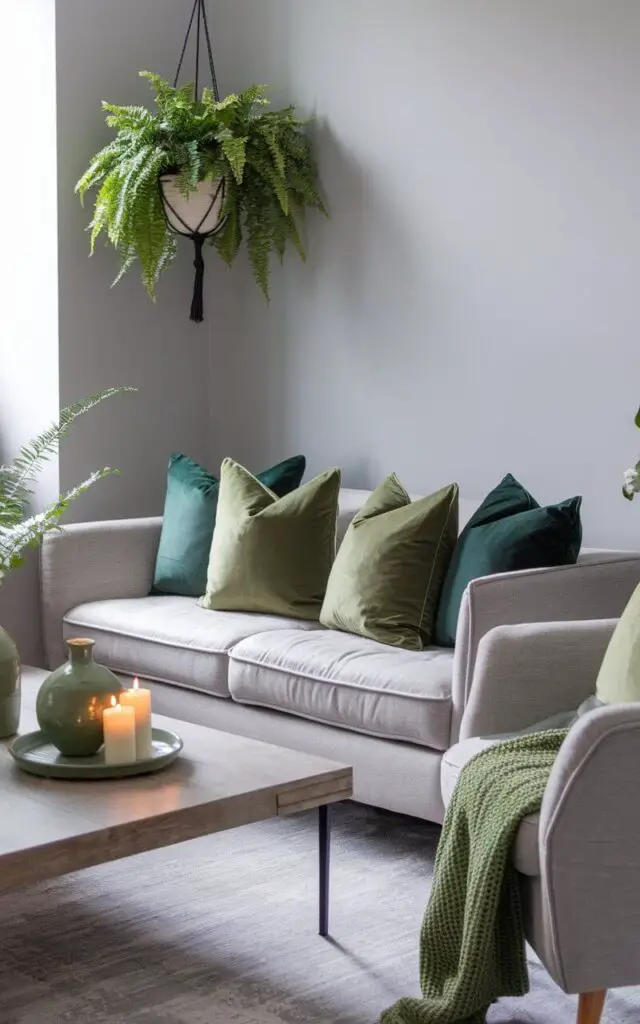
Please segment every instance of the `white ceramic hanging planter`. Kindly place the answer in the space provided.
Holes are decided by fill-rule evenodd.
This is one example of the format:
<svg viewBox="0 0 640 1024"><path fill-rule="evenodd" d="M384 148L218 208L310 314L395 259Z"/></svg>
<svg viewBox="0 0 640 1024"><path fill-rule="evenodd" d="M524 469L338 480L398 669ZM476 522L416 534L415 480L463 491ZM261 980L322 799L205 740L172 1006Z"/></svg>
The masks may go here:
<svg viewBox="0 0 640 1024"><path fill-rule="evenodd" d="M189 237L215 234L223 225L223 210L225 194L224 179L199 182L195 190L185 196L178 186L178 174L166 174L161 176L160 183L165 213L170 228L176 233Z"/></svg>

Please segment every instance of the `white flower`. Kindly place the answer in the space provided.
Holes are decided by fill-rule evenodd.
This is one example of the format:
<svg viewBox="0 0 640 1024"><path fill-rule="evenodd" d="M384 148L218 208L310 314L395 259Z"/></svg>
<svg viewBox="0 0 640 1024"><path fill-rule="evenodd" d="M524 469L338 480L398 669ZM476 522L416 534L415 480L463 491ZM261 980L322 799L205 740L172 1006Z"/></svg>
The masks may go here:
<svg viewBox="0 0 640 1024"><path fill-rule="evenodd" d="M629 497L633 497L633 495L640 492L640 460L635 466L626 470L623 475L624 484L623 485L623 492Z"/></svg>

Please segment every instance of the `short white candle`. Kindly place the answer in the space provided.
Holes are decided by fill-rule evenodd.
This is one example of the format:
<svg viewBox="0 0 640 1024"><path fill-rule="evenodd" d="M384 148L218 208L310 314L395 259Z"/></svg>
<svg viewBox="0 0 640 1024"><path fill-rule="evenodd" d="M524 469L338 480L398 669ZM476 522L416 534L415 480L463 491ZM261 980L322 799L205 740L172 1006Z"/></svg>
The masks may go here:
<svg viewBox="0 0 640 1024"><path fill-rule="evenodd" d="M114 696L111 700L112 706L104 709L103 714L104 746L105 763L114 764L132 762L136 760L135 718L135 713L133 707L125 707L118 703Z"/></svg>
<svg viewBox="0 0 640 1024"><path fill-rule="evenodd" d="M125 706L132 707L135 712L136 760L151 758L152 752L151 690L140 687L137 676L133 682L133 687L124 691L120 696L120 703Z"/></svg>

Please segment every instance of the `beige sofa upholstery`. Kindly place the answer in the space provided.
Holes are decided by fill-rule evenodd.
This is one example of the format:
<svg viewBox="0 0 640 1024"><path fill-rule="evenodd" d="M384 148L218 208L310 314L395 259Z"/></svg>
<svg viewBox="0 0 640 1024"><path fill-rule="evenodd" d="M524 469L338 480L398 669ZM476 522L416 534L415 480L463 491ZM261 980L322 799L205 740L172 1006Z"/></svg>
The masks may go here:
<svg viewBox="0 0 640 1024"><path fill-rule="evenodd" d="M455 650L434 648L421 652L407 652L303 622L270 616L204 611L192 598L149 596L162 520L150 519L74 525L45 539L41 567L43 623L48 664L54 667L64 659L63 637L81 634L95 638L97 658L117 672L139 675L152 682L155 710L353 763L356 799L439 822L443 816L439 774L442 753L457 740L466 706L474 701L474 666L481 653L482 637L497 624L545 619L596 618L618 615L640 578L640 554L619 552L588 553L576 567L509 574L473 581L464 598ZM370 492L345 490L340 493L338 540ZM461 502L461 526L474 511L476 502Z"/></svg>
<svg viewBox="0 0 640 1024"><path fill-rule="evenodd" d="M416 652L386 647L372 640L336 631L322 629L304 633L298 630L282 630L277 633L261 633L240 642L230 653L229 688L233 700L299 715L309 719L383 738L411 742L438 750L445 750L450 742L451 690L453 651L439 648Z"/></svg>
<svg viewBox="0 0 640 1024"><path fill-rule="evenodd" d="M296 628L296 636L317 628L319 624L250 613L229 614L204 610L192 599L176 596L147 596L140 598L111 599L84 603L71 609L64 617L63 632L65 636L87 635L94 639L103 664L124 669L132 665L136 673L151 679L227 698L231 696L229 688L229 655L236 645L257 633L268 635L268 631Z"/></svg>
<svg viewBox="0 0 640 1024"><path fill-rule="evenodd" d="M639 983L640 880L640 704L599 707L580 718L572 728L552 769L540 812L523 820L514 847L514 862L521 875L527 938L552 976L567 993L583 993ZM574 709L594 692L598 670L616 621L598 621L500 627L492 630L481 642L473 687L474 699L464 711L461 733L466 737L445 754L441 765L443 802L447 805L463 765L490 741L471 736L477 729L501 732L517 731L562 711Z"/></svg>

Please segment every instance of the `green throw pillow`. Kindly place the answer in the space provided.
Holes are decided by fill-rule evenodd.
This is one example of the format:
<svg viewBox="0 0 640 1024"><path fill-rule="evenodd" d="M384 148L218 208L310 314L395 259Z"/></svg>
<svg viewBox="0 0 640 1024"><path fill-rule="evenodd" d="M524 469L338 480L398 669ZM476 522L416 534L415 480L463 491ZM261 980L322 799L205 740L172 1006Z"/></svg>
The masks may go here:
<svg viewBox="0 0 640 1024"><path fill-rule="evenodd" d="M438 646L454 647L462 595L470 581L476 578L505 572L575 563L579 553L582 536L580 513L581 497L574 497L554 506L540 507L533 497L509 473L485 499L462 532L449 567L441 595L436 624L435 641Z"/></svg>
<svg viewBox="0 0 640 1024"><path fill-rule="evenodd" d="M169 463L163 522L156 562L153 588L154 592L199 597L205 593L208 565L218 500L219 480L196 462L182 454L171 455ZM281 497L299 486L305 471L306 461L304 456L295 456L263 472L257 479Z"/></svg>
<svg viewBox="0 0 640 1024"><path fill-rule="evenodd" d="M324 473L281 498L233 460L225 459L222 465L216 522L212 541L206 593L199 603L206 609L270 613L301 619L318 619L335 551L340 471L336 469Z"/></svg>
<svg viewBox="0 0 640 1024"><path fill-rule="evenodd" d="M349 526L332 569L320 617L322 625L364 636L391 645L420 651L431 643L435 613L442 584L458 534L458 486L453 484L428 497L413 502L395 475L390 475L373 493Z"/></svg>
<svg viewBox="0 0 640 1024"><path fill-rule="evenodd" d="M632 595L618 623L608 646L598 675L596 687L596 697L605 704L623 703L640 701L640 585Z"/></svg>

